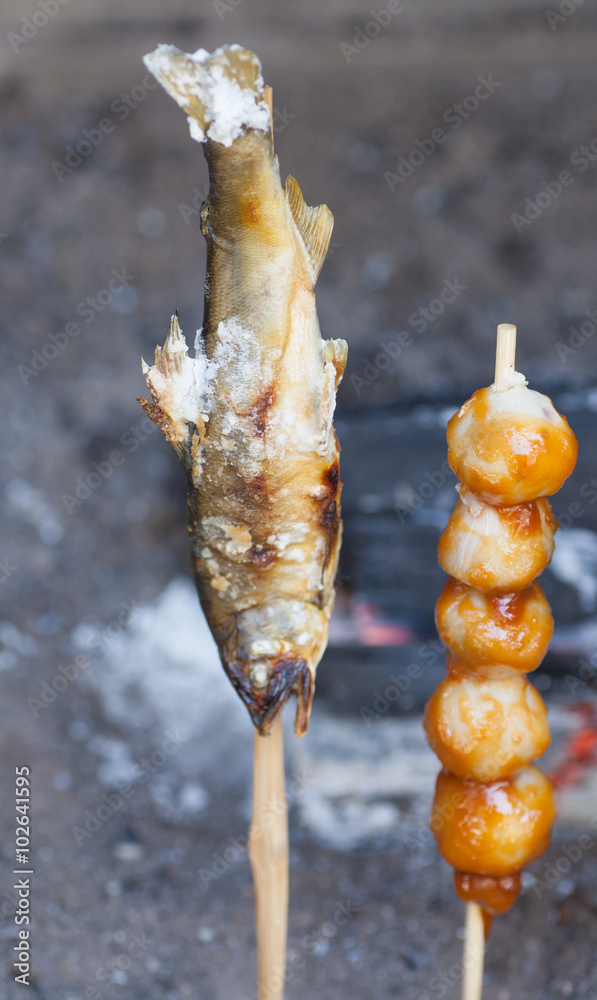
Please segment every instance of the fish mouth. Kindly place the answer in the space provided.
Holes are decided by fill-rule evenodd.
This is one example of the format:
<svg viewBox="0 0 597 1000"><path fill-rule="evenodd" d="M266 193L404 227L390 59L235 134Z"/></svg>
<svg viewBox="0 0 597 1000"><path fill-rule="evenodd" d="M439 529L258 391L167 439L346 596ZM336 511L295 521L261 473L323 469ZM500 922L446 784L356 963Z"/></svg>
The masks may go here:
<svg viewBox="0 0 597 1000"><path fill-rule="evenodd" d="M314 678L305 658L279 656L275 658L265 658L257 664L223 659L223 666L229 678L248 710L254 724L262 736L268 735L278 714L292 695L296 696L297 706L294 726L296 737L303 736L307 729L314 692ZM257 684L251 678L251 674L255 675L256 666L265 672L264 684Z"/></svg>

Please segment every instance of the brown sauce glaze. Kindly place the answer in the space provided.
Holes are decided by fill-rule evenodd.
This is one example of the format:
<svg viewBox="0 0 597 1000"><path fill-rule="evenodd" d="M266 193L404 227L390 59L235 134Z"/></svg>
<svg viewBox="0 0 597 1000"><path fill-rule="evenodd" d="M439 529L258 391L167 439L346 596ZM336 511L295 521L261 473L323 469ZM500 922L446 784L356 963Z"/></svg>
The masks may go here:
<svg viewBox="0 0 597 1000"><path fill-rule="evenodd" d="M497 399L488 387L474 394L448 423L448 461L457 476L480 499L495 505L513 505L557 492L574 467L578 448L576 439L566 420L549 406L531 408L530 413L502 412L494 408Z"/></svg>
<svg viewBox="0 0 597 1000"><path fill-rule="evenodd" d="M451 577L447 582L436 604L435 615L436 626L441 639L449 649L469 666L497 663L508 664L526 672L535 669L542 660L553 632L553 620L549 605L539 585L535 582L523 590L509 593L481 593L476 589Z"/></svg>
<svg viewBox="0 0 597 1000"><path fill-rule="evenodd" d="M534 501L514 506L498 506L497 508L502 518L508 522L511 531L515 531L519 535L523 535L531 536L541 530L541 518L538 506L536 502Z"/></svg>
<svg viewBox="0 0 597 1000"><path fill-rule="evenodd" d="M438 848L444 859L456 869L500 878L515 873L546 850L550 842L551 826L555 817L555 797L552 784L538 768L532 765L512 777L489 782L473 781L458 777L443 769L438 776L430 826L437 840Z"/></svg>
<svg viewBox="0 0 597 1000"><path fill-rule="evenodd" d="M502 915L510 909L516 900L521 890L521 876L520 872L500 878L455 870L454 875L455 891L459 898L465 902L475 902L492 915Z"/></svg>

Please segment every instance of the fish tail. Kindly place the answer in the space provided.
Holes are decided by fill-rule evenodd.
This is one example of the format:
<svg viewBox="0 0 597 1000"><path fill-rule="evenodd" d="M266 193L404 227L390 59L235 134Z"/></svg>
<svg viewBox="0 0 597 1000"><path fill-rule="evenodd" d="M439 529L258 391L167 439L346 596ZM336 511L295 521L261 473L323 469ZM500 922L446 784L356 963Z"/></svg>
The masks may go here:
<svg viewBox="0 0 597 1000"><path fill-rule="evenodd" d="M163 87L187 114L192 137L201 142L212 140L228 146L248 128L271 133L271 121L267 95L263 80L261 63L255 54L237 45L224 45L211 54L201 49L193 54L188 54L171 45L161 44L144 58L145 65Z"/></svg>

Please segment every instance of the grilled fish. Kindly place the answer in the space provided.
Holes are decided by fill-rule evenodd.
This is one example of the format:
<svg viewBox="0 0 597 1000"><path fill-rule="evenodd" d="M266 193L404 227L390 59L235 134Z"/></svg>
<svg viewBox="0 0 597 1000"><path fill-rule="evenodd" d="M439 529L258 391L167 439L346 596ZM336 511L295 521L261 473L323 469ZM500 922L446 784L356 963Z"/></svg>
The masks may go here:
<svg viewBox="0 0 597 1000"><path fill-rule="evenodd" d="M203 608L220 652L223 665L261 734L265 734L292 693L297 698L296 735L306 732L312 700L316 668L327 642L341 536L339 446L332 422L337 387L346 365L347 345L343 340L321 340L313 289L329 245L334 220L327 206L307 207L297 182L290 176L282 188L260 62L254 54L236 45L190 55L163 44L145 58L147 67L187 114L192 136L203 143L209 170L210 191L201 211L201 230L208 244L203 329L198 333L192 358L175 315L163 349L157 347L154 366L143 369L152 400L139 400L178 455L187 475L191 565Z"/></svg>

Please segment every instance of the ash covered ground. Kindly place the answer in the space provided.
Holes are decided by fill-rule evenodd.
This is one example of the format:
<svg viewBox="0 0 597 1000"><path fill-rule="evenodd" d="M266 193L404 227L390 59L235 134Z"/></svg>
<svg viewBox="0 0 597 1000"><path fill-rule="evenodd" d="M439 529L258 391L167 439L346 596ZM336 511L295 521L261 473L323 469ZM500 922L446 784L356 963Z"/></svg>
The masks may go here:
<svg viewBox="0 0 597 1000"><path fill-rule="evenodd" d="M292 843L289 996L355 1000L459 996L463 912L425 826L437 767L420 731L421 706L444 670L440 654L422 661L420 649L433 641L433 604L443 579L434 557L437 538L454 501L453 480L443 471L446 416L492 375L495 324L511 320L519 326L518 366L567 413L582 447L576 472L553 503L562 526L557 559L541 580L559 622L550 657L534 678L548 703L555 742L545 766L563 776L560 817L551 853L533 866L518 906L496 924L487 954L486 1000L597 996L596 848L578 848L579 838L595 831L597 776L593 754L597 563L595 416L595 213L597 205L596 16L589 4L551 21L542 2L407 2L374 33L369 4L357 2L91 3L40 4L32 1L0 10L3 205L0 226L3 433L0 664L2 843L0 999L23 996L13 977L13 776L16 765L32 768L33 916L32 993L44 1000L188 1000L254 1000L253 896L244 840L249 814L252 728L221 670L187 576L184 480L175 458L134 401L145 391L139 364L163 340L175 306L190 341L201 322L205 253L198 220L208 172L181 113L147 76L140 58L162 40L189 50L237 41L258 52L274 92L275 141L283 174L296 176L309 203L327 202L336 218L332 246L317 288L322 332L349 340L349 365L339 398L346 532L332 645L321 667L311 732L300 745L287 736ZM413 662L424 666L409 691L383 709L384 689Z"/></svg>

